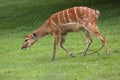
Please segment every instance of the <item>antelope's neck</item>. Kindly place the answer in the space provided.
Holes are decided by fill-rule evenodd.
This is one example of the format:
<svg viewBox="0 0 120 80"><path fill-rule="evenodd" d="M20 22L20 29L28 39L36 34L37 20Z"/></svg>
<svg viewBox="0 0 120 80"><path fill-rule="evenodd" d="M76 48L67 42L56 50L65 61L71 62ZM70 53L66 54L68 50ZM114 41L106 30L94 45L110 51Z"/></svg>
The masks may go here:
<svg viewBox="0 0 120 80"><path fill-rule="evenodd" d="M35 32L37 36L37 38L39 38L43 37L48 34L49 34L49 29L44 23L40 28L35 31Z"/></svg>

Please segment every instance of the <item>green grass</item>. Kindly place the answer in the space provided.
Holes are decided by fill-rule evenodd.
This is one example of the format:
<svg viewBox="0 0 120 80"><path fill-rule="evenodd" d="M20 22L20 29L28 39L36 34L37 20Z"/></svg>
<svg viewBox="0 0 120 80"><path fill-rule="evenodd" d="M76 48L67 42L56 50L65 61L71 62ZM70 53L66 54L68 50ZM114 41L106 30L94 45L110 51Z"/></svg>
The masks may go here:
<svg viewBox="0 0 120 80"><path fill-rule="evenodd" d="M50 0L52 1L42 0L0 0L0 80L119 80L120 78L120 24L120 9L119 2L118 0L114 1L110 0L104 0L104 2L100 0L79 0L81 1L77 0L70 1L66 0L62 1ZM52 14L57 11L65 9L74 6L80 6L78 5L83 5L97 9L99 9L101 14L99 18L99 28L100 32L104 34L106 37L107 42L110 49L111 55L106 57L105 50L103 49L99 51L100 55L88 53L86 57L82 57L80 53L84 50L86 43L83 32L76 33L72 33L68 34L66 43L65 44L68 49L72 52L73 52L76 57L74 59L69 57L65 52L65 51L58 47L57 50L56 60L53 62L50 61L52 55L53 47L53 36L49 35L41 39L34 45L29 49L27 51L23 51L22 52L21 47L26 35L30 33L39 27ZM91 49L99 48L101 45L101 43L99 39L92 35L93 41L93 42L90 48Z"/></svg>

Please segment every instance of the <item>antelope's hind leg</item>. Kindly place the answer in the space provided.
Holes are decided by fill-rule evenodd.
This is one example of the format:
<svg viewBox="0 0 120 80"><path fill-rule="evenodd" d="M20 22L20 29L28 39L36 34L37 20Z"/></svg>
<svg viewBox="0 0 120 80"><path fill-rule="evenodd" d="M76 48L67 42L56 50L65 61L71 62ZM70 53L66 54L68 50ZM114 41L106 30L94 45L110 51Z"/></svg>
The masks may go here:
<svg viewBox="0 0 120 80"><path fill-rule="evenodd" d="M107 46L107 44L105 38L102 34L98 32L94 32L94 36L95 35L100 39L104 46L106 51L106 54L109 54L110 52Z"/></svg>
<svg viewBox="0 0 120 80"><path fill-rule="evenodd" d="M108 48L107 45L105 38L98 30L97 26L95 25L94 24L90 30L90 32L91 32L101 40L102 44L103 44L106 51L106 54L109 54L110 53Z"/></svg>
<svg viewBox="0 0 120 80"><path fill-rule="evenodd" d="M61 48L65 50L69 56L70 55L73 59L75 57L69 50L65 48L64 44L66 39L66 34L62 35L61 36L61 40L60 44Z"/></svg>

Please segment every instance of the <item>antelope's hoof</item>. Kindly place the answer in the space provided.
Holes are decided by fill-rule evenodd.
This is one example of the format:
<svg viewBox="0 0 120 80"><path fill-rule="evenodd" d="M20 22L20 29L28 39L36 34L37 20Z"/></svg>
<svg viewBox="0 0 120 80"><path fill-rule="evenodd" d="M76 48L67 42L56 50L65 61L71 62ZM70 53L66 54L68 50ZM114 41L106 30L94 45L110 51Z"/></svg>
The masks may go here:
<svg viewBox="0 0 120 80"><path fill-rule="evenodd" d="M76 57L72 54L69 55L73 58L74 58Z"/></svg>
<svg viewBox="0 0 120 80"><path fill-rule="evenodd" d="M82 52L82 56L86 56L86 53L84 52Z"/></svg>
<svg viewBox="0 0 120 80"><path fill-rule="evenodd" d="M51 61L54 61L55 59L55 57L53 57L52 56Z"/></svg>
<svg viewBox="0 0 120 80"><path fill-rule="evenodd" d="M110 55L110 51L106 51L106 54L109 55Z"/></svg>

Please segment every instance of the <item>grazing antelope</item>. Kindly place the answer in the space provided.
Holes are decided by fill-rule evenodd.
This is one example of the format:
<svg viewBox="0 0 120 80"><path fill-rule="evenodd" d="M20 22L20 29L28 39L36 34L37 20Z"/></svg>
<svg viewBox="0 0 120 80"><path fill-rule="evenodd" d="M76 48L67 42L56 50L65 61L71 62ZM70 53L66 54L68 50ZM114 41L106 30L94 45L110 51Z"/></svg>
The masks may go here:
<svg viewBox="0 0 120 80"><path fill-rule="evenodd" d="M105 38L98 30L97 26L97 22L99 14L99 11L97 10L86 7L72 7L74 8L67 9L56 13L51 16L41 27L33 32L27 36L22 47L22 49L25 49L29 47L35 43L38 39L49 34L52 34L54 37L54 48L53 53L52 60L55 60L56 50L57 46L59 42L60 39L60 44L61 48L63 48L71 57L75 57L69 50L65 48L64 44L66 39L66 36L68 32L76 32L82 30L84 31L85 36L87 40L88 41L85 49L83 55L85 56L89 48L91 43L92 43L92 40L89 33L92 33L99 38L102 42L105 48L106 52L106 54L109 54L109 51L106 43Z"/></svg>

